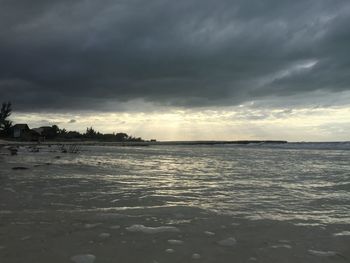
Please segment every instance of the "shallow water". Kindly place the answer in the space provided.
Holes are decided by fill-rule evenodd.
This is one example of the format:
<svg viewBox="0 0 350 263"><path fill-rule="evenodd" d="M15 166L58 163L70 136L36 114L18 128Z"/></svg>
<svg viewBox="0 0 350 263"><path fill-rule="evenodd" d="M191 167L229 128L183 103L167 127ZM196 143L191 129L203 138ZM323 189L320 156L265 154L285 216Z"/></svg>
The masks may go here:
<svg viewBox="0 0 350 263"><path fill-rule="evenodd" d="M169 146L129 147L83 146L79 154L60 154L55 147L42 147L38 153L28 152L27 148L21 148L17 156L0 156L0 262L75 262L74 259L91 260L95 262L295 262L350 262L350 193L350 144L304 144L225 146ZM29 170L11 170L16 166L25 166Z"/></svg>

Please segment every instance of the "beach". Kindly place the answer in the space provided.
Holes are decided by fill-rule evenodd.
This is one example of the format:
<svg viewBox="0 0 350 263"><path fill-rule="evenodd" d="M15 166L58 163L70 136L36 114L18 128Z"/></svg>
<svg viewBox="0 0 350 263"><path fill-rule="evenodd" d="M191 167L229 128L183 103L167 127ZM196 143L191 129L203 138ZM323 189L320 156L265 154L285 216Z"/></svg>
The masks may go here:
<svg viewBox="0 0 350 263"><path fill-rule="evenodd" d="M126 147L89 145L80 145L75 153L65 152L58 146L39 145L35 151L29 145L18 145L17 155L10 156L3 148L0 158L0 262L76 262L80 263L105 262L279 262L350 262L350 185L349 144L300 144L260 145L158 145Z"/></svg>

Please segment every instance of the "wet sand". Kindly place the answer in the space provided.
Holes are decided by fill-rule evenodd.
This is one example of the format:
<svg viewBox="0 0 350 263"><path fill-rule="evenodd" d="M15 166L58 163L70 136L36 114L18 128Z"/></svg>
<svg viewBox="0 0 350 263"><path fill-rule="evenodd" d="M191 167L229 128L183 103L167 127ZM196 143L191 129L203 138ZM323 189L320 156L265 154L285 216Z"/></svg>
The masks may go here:
<svg viewBox="0 0 350 263"><path fill-rule="evenodd" d="M226 216L210 215L199 210L179 207L169 209L158 209L98 212L88 212L74 213L54 211L21 211L1 214L0 237L1 250L0 255L1 262L72 262L71 258L76 255L94 255L97 262L193 262L197 261L204 262L349 262L349 237L343 236L336 237L332 234L345 227L341 225L326 228L298 226L292 224L273 221L245 221ZM129 231L131 226L142 225L146 227L160 228L160 231L148 232ZM161 231L164 226L178 229L178 231ZM237 243L222 242L234 238ZM192 258L194 254L200 255L200 260ZM330 251L335 252L325 255L321 254ZM179 240L181 244L177 244L174 240Z"/></svg>

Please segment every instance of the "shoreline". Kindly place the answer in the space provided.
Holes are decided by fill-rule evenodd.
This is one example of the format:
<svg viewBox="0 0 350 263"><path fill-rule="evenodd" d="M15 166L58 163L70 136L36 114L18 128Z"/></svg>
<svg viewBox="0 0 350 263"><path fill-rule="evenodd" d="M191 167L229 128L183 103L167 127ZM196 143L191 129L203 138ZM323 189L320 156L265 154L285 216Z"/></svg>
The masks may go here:
<svg viewBox="0 0 350 263"><path fill-rule="evenodd" d="M285 144L289 142L282 140L248 140L226 141L216 141L212 140L208 141L161 141L153 142L149 141L141 142L124 142L102 141L48 141L37 143L39 142L24 141L4 140L0 140L0 146L22 146L45 145L62 145L60 144L69 145L76 145L99 146L146 146L169 145L217 145L236 144L240 145L251 144Z"/></svg>
<svg viewBox="0 0 350 263"><path fill-rule="evenodd" d="M226 141L213 141L215 140L207 141L161 141L127 142L99 141L90 141L86 140L78 141L63 140L61 141L57 140L41 142L21 141L10 140L6 140L0 139L0 149L5 147L22 147L49 146L102 146L127 147L137 147L160 146L214 146L223 145L252 146L264 146L272 145L270 146L287 145L293 146L300 145L318 145L321 147L322 145L335 144L340 146L350 144L350 141L317 142L308 142L304 141L296 142L291 142L280 140L248 140Z"/></svg>

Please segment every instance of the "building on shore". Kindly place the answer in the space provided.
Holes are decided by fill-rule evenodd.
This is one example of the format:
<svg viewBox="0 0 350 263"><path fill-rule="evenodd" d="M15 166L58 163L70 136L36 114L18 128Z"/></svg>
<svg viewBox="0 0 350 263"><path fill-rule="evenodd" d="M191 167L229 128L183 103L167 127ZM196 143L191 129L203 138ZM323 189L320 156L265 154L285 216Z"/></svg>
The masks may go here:
<svg viewBox="0 0 350 263"><path fill-rule="evenodd" d="M12 134L13 138L28 141L38 141L41 139L41 135L39 133L32 129L31 130L27 124L15 124L12 128Z"/></svg>
<svg viewBox="0 0 350 263"><path fill-rule="evenodd" d="M16 138L22 138L28 133L29 133L30 130L28 125L26 124L15 124L12 129L13 129L13 137Z"/></svg>

